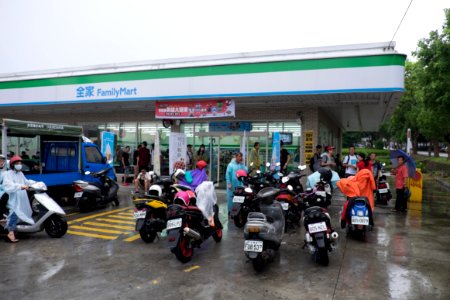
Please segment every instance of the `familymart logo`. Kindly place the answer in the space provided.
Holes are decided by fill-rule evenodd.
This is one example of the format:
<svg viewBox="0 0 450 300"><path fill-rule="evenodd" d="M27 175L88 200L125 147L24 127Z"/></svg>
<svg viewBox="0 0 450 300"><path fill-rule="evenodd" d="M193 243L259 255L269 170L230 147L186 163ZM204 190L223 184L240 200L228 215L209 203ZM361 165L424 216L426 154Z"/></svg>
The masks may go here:
<svg viewBox="0 0 450 300"><path fill-rule="evenodd" d="M118 88L102 89L104 88L97 88L94 86L80 86L76 88L76 98L90 98L107 97L111 97L118 98L126 96L137 96L137 87L128 88L124 87Z"/></svg>

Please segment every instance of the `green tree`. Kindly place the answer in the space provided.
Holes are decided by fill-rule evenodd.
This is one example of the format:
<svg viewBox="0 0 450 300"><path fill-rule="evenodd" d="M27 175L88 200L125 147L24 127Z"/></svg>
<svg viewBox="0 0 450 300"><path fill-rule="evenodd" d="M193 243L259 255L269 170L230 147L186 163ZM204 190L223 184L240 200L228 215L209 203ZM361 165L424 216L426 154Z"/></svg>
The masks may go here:
<svg viewBox="0 0 450 300"><path fill-rule="evenodd" d="M437 141L445 139L450 146L450 45L450 9L445 9L446 20L442 28L441 34L437 30L430 32L429 37L419 41L418 46L418 50L414 53L418 59L417 64L417 77L418 89L416 95L420 102L420 111L417 119L420 126L421 133L434 142L434 152L435 156L439 156L439 150Z"/></svg>

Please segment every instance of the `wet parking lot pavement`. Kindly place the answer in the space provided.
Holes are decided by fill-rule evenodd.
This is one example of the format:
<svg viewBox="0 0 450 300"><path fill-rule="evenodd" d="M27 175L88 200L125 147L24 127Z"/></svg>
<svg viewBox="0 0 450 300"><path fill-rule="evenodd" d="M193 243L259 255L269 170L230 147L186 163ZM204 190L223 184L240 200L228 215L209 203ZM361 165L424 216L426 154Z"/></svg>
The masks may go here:
<svg viewBox="0 0 450 300"><path fill-rule="evenodd" d="M0 243L0 294L0 299L215 299L450 299L450 240L448 234L450 230L449 209L450 194L442 189L434 181L428 181L423 203L410 203L407 214L391 213L391 207L377 207L375 211L375 226L373 231L368 233L366 243L347 236L339 227L339 212L344 199L337 194L330 209L333 225L340 235L339 246L330 256L330 265L326 267L314 264L307 249L302 250L304 230L299 228L284 237L284 241L276 258L262 273L256 273L247 261L243 252L243 232L226 219L224 192L218 191L221 213L224 229L222 242L217 244L211 239L205 242L200 249L195 249L192 261L182 265L166 247L166 238L162 237L151 244L145 244L133 230L132 204L129 198L129 189L121 188L121 205L84 214L74 213L68 216L70 230L62 239L52 239L43 232L22 237L18 244Z"/></svg>

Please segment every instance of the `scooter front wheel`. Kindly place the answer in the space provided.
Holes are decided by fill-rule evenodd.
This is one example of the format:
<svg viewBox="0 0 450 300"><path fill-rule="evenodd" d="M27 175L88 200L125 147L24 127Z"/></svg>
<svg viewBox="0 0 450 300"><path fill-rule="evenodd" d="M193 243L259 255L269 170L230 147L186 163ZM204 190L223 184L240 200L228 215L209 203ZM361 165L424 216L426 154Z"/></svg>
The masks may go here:
<svg viewBox="0 0 450 300"><path fill-rule="evenodd" d="M236 215L234 216L233 220L236 227L241 228L246 224L247 220L247 214L246 214L241 211Z"/></svg>
<svg viewBox="0 0 450 300"><path fill-rule="evenodd" d="M148 243L152 243L156 237L157 234L156 231L150 229L150 230L144 225L139 231L141 239L145 242Z"/></svg>
<svg viewBox="0 0 450 300"><path fill-rule="evenodd" d="M180 262L185 263L189 262L192 258L193 254L193 249L189 244L189 240L185 236L181 236L179 239L178 243L173 252L177 258Z"/></svg>
<svg viewBox="0 0 450 300"><path fill-rule="evenodd" d="M252 264L255 271L258 272L262 272L264 270L265 266L265 262L261 255L259 255L254 259L252 260Z"/></svg>
<svg viewBox="0 0 450 300"><path fill-rule="evenodd" d="M53 238L59 238L63 236L64 236L67 231L68 228L67 221L63 218L57 215L52 215L50 218L45 221L45 230L48 235Z"/></svg>

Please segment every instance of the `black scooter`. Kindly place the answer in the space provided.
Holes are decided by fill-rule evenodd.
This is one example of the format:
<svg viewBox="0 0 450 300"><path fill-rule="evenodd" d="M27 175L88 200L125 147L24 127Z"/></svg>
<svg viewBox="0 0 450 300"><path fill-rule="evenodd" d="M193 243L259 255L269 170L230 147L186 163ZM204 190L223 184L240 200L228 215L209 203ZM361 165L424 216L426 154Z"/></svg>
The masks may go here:
<svg viewBox="0 0 450 300"><path fill-rule="evenodd" d="M90 175L94 178L99 178L99 182L89 182L82 180L73 181L73 187L75 191L74 198L81 212L89 211L99 206L104 206L111 202L118 207L119 203L118 194L119 185L111 178L107 174L112 167L109 167L97 172L92 173L88 171L84 175Z"/></svg>

